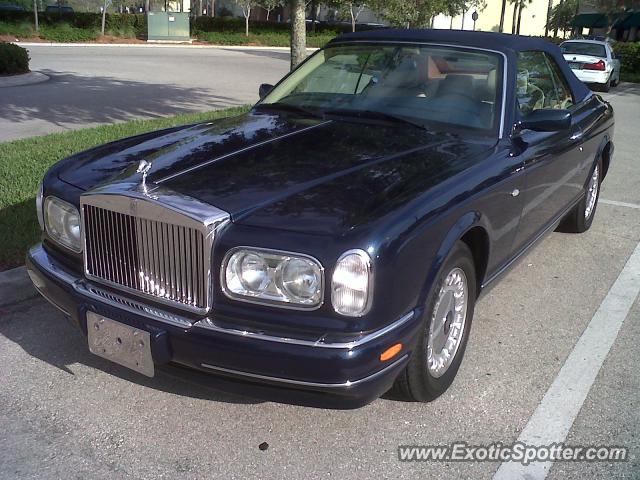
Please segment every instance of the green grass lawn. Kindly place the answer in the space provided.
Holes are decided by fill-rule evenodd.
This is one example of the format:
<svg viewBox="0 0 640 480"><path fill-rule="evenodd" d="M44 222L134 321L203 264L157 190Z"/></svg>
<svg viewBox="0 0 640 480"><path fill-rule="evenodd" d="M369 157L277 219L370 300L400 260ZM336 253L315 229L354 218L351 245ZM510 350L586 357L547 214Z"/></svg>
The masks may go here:
<svg viewBox="0 0 640 480"><path fill-rule="evenodd" d="M0 144L0 271L23 264L26 250L38 241L40 233L35 210L35 197L39 183L50 166L67 156L103 143L153 130L171 127L182 124L197 123L240 114L247 111L249 107L237 107L223 110L189 114L183 114L172 117L149 120L138 120L86 129L37 137Z"/></svg>

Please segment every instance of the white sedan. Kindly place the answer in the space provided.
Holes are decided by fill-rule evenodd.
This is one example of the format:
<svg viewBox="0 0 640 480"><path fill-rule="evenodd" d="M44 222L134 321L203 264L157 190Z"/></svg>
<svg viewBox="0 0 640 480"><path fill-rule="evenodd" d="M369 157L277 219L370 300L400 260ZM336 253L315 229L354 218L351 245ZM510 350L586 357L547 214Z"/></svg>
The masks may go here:
<svg viewBox="0 0 640 480"><path fill-rule="evenodd" d="M565 59L577 77L586 84L591 84L596 85L604 91L609 91L610 87L617 85L620 80L620 61L616 58L611 46L608 42L604 41L590 40L572 40L563 42L560 46Z"/></svg>

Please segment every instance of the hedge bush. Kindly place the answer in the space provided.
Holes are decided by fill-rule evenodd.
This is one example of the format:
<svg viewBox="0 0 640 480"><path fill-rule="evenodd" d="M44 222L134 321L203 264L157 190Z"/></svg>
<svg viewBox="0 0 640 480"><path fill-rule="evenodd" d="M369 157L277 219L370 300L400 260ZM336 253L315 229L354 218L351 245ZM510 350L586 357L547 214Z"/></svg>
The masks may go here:
<svg viewBox="0 0 640 480"><path fill-rule="evenodd" d="M39 19L41 27L53 27L64 25L63 29L72 37L80 37L80 34L71 33L68 27L90 31L92 37L101 27L101 14L78 12L74 13L39 13ZM147 18L145 14L106 14L106 32L117 36L134 37L144 39L147 35ZM238 33L244 34L245 26L243 18L217 16L213 18L204 16L190 18L191 30L195 37L201 32ZM12 34L18 36L36 35L31 26L33 22L33 12L0 12L0 33ZM290 24L285 22L280 23L259 21L250 21L250 32L257 34L288 33L290 29ZM315 34L331 34L344 33L350 31L350 25L341 24L337 25L321 24L317 26ZM58 40L62 41L83 41L81 40ZM367 27L359 26L360 31ZM59 41L52 37L48 39Z"/></svg>
<svg viewBox="0 0 640 480"><path fill-rule="evenodd" d="M4 42L0 42L0 75L9 75L20 74L29 72L29 58L27 50L16 45Z"/></svg>
<svg viewBox="0 0 640 480"><path fill-rule="evenodd" d="M78 12L69 14L47 13L39 13L39 22L42 30L51 32L58 27L62 27L63 32L57 34L52 32L50 37L42 37L55 41L84 41L95 38L100 30L102 17L100 13L89 13ZM107 14L105 25L106 33L122 36L128 36L142 38L146 38L147 32L147 20L145 14ZM25 36L24 29L26 25L33 25L33 12L0 12L0 32L21 36ZM70 28L91 32L84 35L69 29ZM60 36L70 38L67 40L57 40ZM31 27L30 34L35 36L35 32ZM75 37L79 40L71 40Z"/></svg>
<svg viewBox="0 0 640 480"><path fill-rule="evenodd" d="M614 45L614 50L617 56L619 56L621 64L621 73L625 74L636 74L640 75L640 42L619 42Z"/></svg>

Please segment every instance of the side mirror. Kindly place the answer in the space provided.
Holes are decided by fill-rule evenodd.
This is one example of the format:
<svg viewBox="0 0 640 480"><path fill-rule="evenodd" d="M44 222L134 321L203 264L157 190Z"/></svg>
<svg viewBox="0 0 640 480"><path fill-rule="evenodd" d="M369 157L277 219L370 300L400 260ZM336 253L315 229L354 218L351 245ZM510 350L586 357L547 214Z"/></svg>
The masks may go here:
<svg viewBox="0 0 640 480"><path fill-rule="evenodd" d="M274 86L270 84L261 84L259 88L259 97L261 101L264 98L273 90Z"/></svg>
<svg viewBox="0 0 640 480"><path fill-rule="evenodd" d="M523 118L519 125L520 129L527 129L542 132L549 132L569 129L571 125L571 112L563 109L539 109L533 111Z"/></svg>

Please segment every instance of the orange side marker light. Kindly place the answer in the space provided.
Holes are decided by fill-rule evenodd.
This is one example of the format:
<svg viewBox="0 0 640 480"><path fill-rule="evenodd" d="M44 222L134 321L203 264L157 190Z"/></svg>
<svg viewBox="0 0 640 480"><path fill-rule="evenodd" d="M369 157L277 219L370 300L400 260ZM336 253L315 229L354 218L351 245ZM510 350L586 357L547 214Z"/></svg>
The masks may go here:
<svg viewBox="0 0 640 480"><path fill-rule="evenodd" d="M403 347L401 343L397 343L386 350L380 355L380 361L387 361L393 358L397 355L399 354Z"/></svg>

